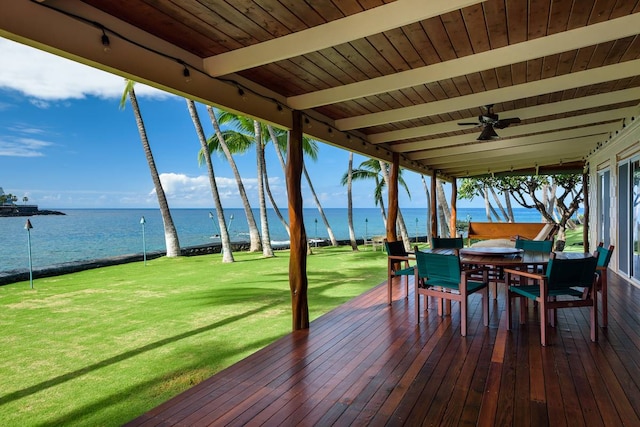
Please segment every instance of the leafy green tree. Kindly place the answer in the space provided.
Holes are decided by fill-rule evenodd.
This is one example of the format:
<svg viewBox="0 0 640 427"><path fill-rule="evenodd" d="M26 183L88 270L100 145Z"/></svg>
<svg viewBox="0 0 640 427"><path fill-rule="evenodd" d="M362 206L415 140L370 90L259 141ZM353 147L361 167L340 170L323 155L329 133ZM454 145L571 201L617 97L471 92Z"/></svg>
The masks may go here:
<svg viewBox="0 0 640 427"><path fill-rule="evenodd" d="M178 236L170 211L166 197L159 176L151 150L146 131L135 93L134 88L135 82L131 80L126 80L125 89L120 101L120 108L124 109L128 97L132 106L133 111L141 141L151 175L159 205L164 227L166 254L167 257L176 257L181 255L180 246Z"/></svg>

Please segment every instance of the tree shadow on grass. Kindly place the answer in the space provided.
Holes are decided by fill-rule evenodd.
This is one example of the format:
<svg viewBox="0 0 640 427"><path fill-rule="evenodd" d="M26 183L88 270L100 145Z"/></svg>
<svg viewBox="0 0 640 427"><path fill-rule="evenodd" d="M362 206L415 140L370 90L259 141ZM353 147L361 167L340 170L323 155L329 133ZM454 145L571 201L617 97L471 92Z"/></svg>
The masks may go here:
<svg viewBox="0 0 640 427"><path fill-rule="evenodd" d="M178 370L172 372L166 373L159 377L145 381L112 394L104 397L97 401L76 407L63 415L55 419L47 419L46 425L68 425L93 414L100 412L110 407L125 401L131 400L131 396L137 396L144 395L146 391L159 387L169 378L184 375L185 373L198 371L203 365L195 363L187 367L183 367ZM119 419L114 419L113 414L108 412L104 414L103 419L93 419L96 425L120 425L135 418L152 409L142 405L142 402L139 406L134 405L130 406L128 411L118 412ZM261 340L252 342L243 348L232 348L228 349L221 355L226 358L245 351L255 352L277 340L277 337L270 337ZM189 388L196 386L193 383Z"/></svg>
<svg viewBox="0 0 640 427"><path fill-rule="evenodd" d="M165 345L198 335L215 329L250 316L258 314L263 311L278 305L273 303L263 305L255 309L233 316L228 317L212 324L144 345L144 346L131 350L79 369L20 390L15 391L0 397L0 406L8 403L34 394L41 391L64 383L105 367L121 362L149 351L157 349Z"/></svg>

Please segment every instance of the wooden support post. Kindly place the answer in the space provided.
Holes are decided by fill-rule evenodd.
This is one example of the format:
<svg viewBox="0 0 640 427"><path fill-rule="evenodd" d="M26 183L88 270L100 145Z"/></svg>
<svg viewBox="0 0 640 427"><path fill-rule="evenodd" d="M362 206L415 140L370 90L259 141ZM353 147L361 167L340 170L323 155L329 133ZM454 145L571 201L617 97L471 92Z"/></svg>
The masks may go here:
<svg viewBox="0 0 640 427"><path fill-rule="evenodd" d="M293 330L309 329L309 316L307 295L308 281L306 269L307 265L307 239L303 219L303 203L301 191L301 181L303 165L302 134L302 114L298 111L292 111L293 126L289 136L287 151L286 180L288 195L288 205L290 232L290 248L289 279L292 301Z"/></svg>
<svg viewBox="0 0 640 427"><path fill-rule="evenodd" d="M432 237L438 237L438 226L437 205L436 190L437 192L436 183L437 175L435 170L433 170L431 176L431 190L430 194L431 200L430 206L431 212L431 233Z"/></svg>
<svg viewBox="0 0 640 427"><path fill-rule="evenodd" d="M396 224L398 213L398 188L399 166L399 154L394 152L390 170L388 188L388 214L386 226L386 236L388 241L392 242L398 240L397 237Z"/></svg>
<svg viewBox="0 0 640 427"><path fill-rule="evenodd" d="M454 178L451 184L452 186L451 202L451 206L450 231L451 237L457 237L457 180Z"/></svg>
<svg viewBox="0 0 640 427"><path fill-rule="evenodd" d="M589 217L590 213L589 202L589 185L588 187L589 180L589 176L587 172L583 172L583 202L584 210L583 233L583 244L584 252L586 253L590 252L589 241Z"/></svg>

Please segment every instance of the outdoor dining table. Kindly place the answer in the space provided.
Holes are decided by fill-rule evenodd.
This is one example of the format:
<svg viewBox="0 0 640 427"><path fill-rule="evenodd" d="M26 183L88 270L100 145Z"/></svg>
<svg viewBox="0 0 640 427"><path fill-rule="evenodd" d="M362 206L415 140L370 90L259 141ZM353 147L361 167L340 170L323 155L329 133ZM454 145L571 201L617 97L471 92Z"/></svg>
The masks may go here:
<svg viewBox="0 0 640 427"><path fill-rule="evenodd" d="M497 300L497 283L503 282L502 271L503 268L521 269L538 269L547 265L550 257L550 252L532 251L525 251L521 249L501 247L469 247L467 248L458 249L461 263L466 267L477 266L490 268L490 282L494 283L493 296ZM574 252L556 252L557 259L576 259L592 256L590 253ZM456 249L434 249L429 251L436 253L449 254L454 254Z"/></svg>

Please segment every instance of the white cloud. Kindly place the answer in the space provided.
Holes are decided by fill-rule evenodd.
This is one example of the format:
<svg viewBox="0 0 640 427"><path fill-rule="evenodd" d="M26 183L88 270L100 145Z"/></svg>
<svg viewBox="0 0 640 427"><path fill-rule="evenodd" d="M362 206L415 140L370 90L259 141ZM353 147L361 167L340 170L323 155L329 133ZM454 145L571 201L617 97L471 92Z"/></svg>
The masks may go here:
<svg viewBox="0 0 640 427"><path fill-rule="evenodd" d="M102 98L120 98L124 89L124 77L117 76L46 52L5 39L0 38L0 49L3 59L3 65L0 71L0 89L6 89L15 90L31 98L31 102L41 108L46 108L49 101L58 101L68 99L80 99L90 95ZM139 83L136 87L136 94L140 97L145 96L164 97L170 94Z"/></svg>
<svg viewBox="0 0 640 427"><path fill-rule="evenodd" d="M41 140L29 138L18 138L9 136L2 139L0 139L0 156L25 157L40 157L44 155L43 148L50 146L53 143Z"/></svg>

